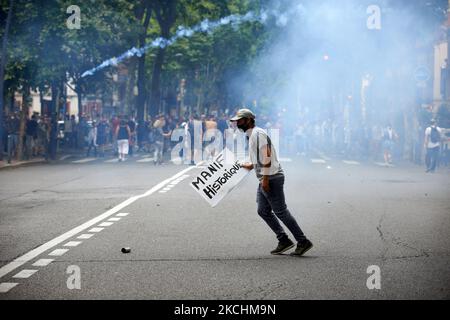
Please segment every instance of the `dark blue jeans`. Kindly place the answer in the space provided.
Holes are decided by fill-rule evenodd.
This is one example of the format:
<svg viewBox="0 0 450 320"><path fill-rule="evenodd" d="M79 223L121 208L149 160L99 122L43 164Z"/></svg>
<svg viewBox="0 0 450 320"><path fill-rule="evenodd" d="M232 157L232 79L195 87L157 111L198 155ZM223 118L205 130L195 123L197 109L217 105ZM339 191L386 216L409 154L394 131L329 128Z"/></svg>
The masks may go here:
<svg viewBox="0 0 450 320"><path fill-rule="evenodd" d="M286 205L283 187L284 187L284 176L280 176L269 180L270 191L267 193L263 190L261 184L258 187L257 195L258 213L262 218L275 233L279 241L287 240L287 235L284 230L279 221L280 219L293 235L297 242L301 242L307 239L305 236L294 217L291 214Z"/></svg>
<svg viewBox="0 0 450 320"><path fill-rule="evenodd" d="M434 172L435 171L438 160L440 149L440 147L435 147L437 148L427 148L426 158L426 162L427 170L428 171Z"/></svg>
<svg viewBox="0 0 450 320"><path fill-rule="evenodd" d="M10 163L14 155L15 153L16 155L19 139L19 135L17 134L9 134L8 137L8 143L7 147L8 155L8 163Z"/></svg>

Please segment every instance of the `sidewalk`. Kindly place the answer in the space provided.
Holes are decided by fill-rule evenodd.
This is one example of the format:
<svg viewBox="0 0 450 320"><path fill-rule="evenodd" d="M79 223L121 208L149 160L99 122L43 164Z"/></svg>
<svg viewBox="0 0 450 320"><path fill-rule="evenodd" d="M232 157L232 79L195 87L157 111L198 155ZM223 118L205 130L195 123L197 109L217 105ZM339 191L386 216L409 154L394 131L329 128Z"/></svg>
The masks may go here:
<svg viewBox="0 0 450 320"><path fill-rule="evenodd" d="M20 166L29 165L35 164L44 163L47 161L42 157L36 157L36 158L29 160L18 161L16 160L12 160L10 164L7 162L7 158L2 161L0 161L0 169L11 168L12 168Z"/></svg>
<svg viewBox="0 0 450 320"><path fill-rule="evenodd" d="M56 156L56 160L52 161L53 160L46 161L44 157L40 156L41 157L36 157L29 160L17 160L13 159L9 165L7 161L7 156L8 155L4 154L3 161L0 161L0 170L2 169L11 168L29 165L48 163L53 163L64 160L69 157L83 157L86 153L86 149L85 148L81 149L62 149L57 152ZM105 152L112 152L112 147L108 146L105 150Z"/></svg>
<svg viewBox="0 0 450 320"><path fill-rule="evenodd" d="M28 160L19 160L13 159L9 165L7 161L7 156L8 155L4 154L3 159L3 161L0 161L0 170L2 169L11 168L30 165L48 163L54 163L61 160L61 158L65 157L66 156L73 156L79 153L73 150L59 150L56 155L56 160L54 161L50 160L46 161L44 157L42 156L33 157L32 159Z"/></svg>

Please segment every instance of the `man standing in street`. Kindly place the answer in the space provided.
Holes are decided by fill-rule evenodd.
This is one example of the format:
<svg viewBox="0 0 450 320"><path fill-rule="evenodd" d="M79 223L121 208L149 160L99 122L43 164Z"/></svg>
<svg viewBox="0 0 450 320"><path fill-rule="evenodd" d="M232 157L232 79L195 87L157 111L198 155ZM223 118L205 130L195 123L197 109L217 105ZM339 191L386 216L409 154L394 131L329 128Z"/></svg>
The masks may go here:
<svg viewBox="0 0 450 320"><path fill-rule="evenodd" d="M28 160L32 157L36 156L35 152L37 151L35 149L38 130L38 125L37 118L35 114L33 114L31 118L27 120L26 125L26 129L25 150L25 156L26 160Z"/></svg>
<svg viewBox="0 0 450 320"><path fill-rule="evenodd" d="M16 154L19 140L20 130L20 120L16 113L14 113L7 119L6 124L6 128L8 140L7 141L8 163L10 164L12 159Z"/></svg>
<svg viewBox="0 0 450 320"><path fill-rule="evenodd" d="M132 157L134 153L134 147L136 143L136 122L134 118L135 117L129 117L128 123L127 123L130 130L131 135L129 141L129 156Z"/></svg>
<svg viewBox="0 0 450 320"><path fill-rule="evenodd" d="M231 122L236 122L237 127L245 132L249 143L249 151L251 163L242 164L242 167L248 170L255 169L256 175L260 182L257 192L258 213L273 231L276 235L279 242L277 247L270 253L276 255L281 254L294 247L294 243L285 232L279 221L280 219L293 235L297 242L297 247L291 255L297 256L301 256L313 247L311 241L307 239L297 222L288 209L285 200L284 189L283 191L285 177L284 172L278 160L277 153L268 136L264 130L255 125L255 116L251 110L247 109L242 109L237 112L236 116L230 119Z"/></svg>
<svg viewBox="0 0 450 320"><path fill-rule="evenodd" d="M398 140L398 136L390 124L389 124L386 128L383 134L383 151L385 163L387 165L391 165L392 163L392 154L396 139L397 140Z"/></svg>
<svg viewBox="0 0 450 320"><path fill-rule="evenodd" d="M440 146L442 138L442 132L441 128L437 127L436 120L433 119L430 126L425 130L425 141L424 146L426 149L426 158L425 160L427 169L426 172L431 172L431 173L435 172L436 167L440 150Z"/></svg>

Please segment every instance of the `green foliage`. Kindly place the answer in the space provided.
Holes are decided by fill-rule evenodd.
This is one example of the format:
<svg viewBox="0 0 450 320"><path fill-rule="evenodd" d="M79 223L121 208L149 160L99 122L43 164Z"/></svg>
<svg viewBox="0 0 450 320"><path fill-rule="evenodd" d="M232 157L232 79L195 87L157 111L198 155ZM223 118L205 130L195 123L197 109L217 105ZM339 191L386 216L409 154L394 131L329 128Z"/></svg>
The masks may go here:
<svg viewBox="0 0 450 320"><path fill-rule="evenodd" d="M116 1L113 8L108 1L86 1L80 4L81 14L81 29L69 29L66 24L69 14L65 11L73 2L68 0L37 0L33 1L19 0L16 4L8 49L8 63L6 77L8 87L15 90L29 86L33 88L39 87L44 88L55 82L65 82L70 79L79 80L81 73L116 54L128 48L130 38L137 28L137 24L131 13L133 2L124 0ZM105 74L93 78L78 87L83 91L88 88L93 90L100 84L104 83Z"/></svg>
<svg viewBox="0 0 450 320"><path fill-rule="evenodd" d="M65 11L74 2L70 0L17 0L8 48L8 63L6 67L5 84L8 93L28 87L46 90L55 82L60 83L71 80L75 81L75 89L83 94L97 93L108 94L117 89L111 78L112 74L124 69L134 75L137 71L135 58L127 60L118 68L112 67L106 68L89 77L81 78L81 74L108 59L121 54L131 48L140 45L138 36L144 33L146 44L165 33L161 26L161 15L169 4L176 4L176 14L172 18L176 21L171 26L168 37L173 36L179 26L193 27L205 19L216 20L231 14L244 14L251 10L258 12L262 6L272 5L274 1L262 0L87 0L78 2L81 10L81 29L70 29L65 25L69 14ZM180 39L165 51L161 77L162 100L170 96L176 96L181 79L186 79L186 90L185 103L201 109L213 107L228 108L248 103L252 99L250 78L260 82L259 87L281 87L287 80L281 75L261 75L252 65L281 30L277 28L264 26L256 22L244 24L238 27L227 26L220 28L212 34L198 33L190 38ZM417 24L417 31L430 20L439 24L445 15L446 0L420 0L419 6L424 11L424 21ZM150 93L158 50L147 51L145 67L145 87ZM243 75L252 75L242 79L239 90L230 90L230 82ZM145 8L150 8L152 15L147 31L143 26ZM409 11L412 1L401 0L397 2L392 0L388 2L391 6L402 5ZM4 21L8 0L0 0L0 21ZM174 107L173 100L168 99L166 108ZM127 91L133 90L136 83L127 84ZM289 0L281 0L281 6L290 4ZM0 35L5 25L0 22ZM133 82L139 77L129 77Z"/></svg>
<svg viewBox="0 0 450 320"><path fill-rule="evenodd" d="M268 32L265 28L257 23L247 23L238 27L224 26L212 34L199 33L188 39L182 39L169 48L167 57L170 62L165 65L165 73L164 82L179 83L173 79L187 79L188 89L186 100L187 104L200 107L200 109L212 107L220 107L224 108L230 105L238 105L243 100L243 96L235 96L228 93L227 86L232 78L249 69L251 63L263 48ZM181 3L182 9L177 24L190 27L197 24L205 19L214 20L233 14L244 14L251 10L259 9L256 1L220 1L204 0L198 1L188 0Z"/></svg>
<svg viewBox="0 0 450 320"><path fill-rule="evenodd" d="M8 63L6 68L5 83L9 94L28 87L46 90L54 83L74 81L76 90L84 94L99 92L110 92L114 89L110 74L117 71L114 67L107 68L89 77L81 78L81 73L98 65L105 60L121 54L132 47L138 45L138 35L144 32L148 43L162 34L161 25L157 13L165 9L166 1L98 0L83 1L78 4L81 10L81 29L69 29L66 24L69 15L66 11L69 6L73 4L71 0L17 0L11 30L10 42L8 48ZM226 86L230 79L239 72L248 69L252 60L256 57L263 46L267 31L256 23L248 23L238 28L223 27L213 34L199 33L188 39L181 39L167 49L163 66L161 86L168 94L175 94L181 79L187 79L187 91L186 102L192 105L206 106L236 103L243 97L235 97L229 101ZM181 24L190 28L205 19L215 20L231 14L244 14L250 10L258 9L259 2L247 0L181 0L176 2L176 20L169 32L171 36ZM154 12L147 31L142 29L142 8L149 4ZM157 50L149 51L146 57L146 69L147 79L152 79L152 72ZM123 67L128 68L133 60L123 62ZM150 91L152 81L145 84ZM5 16L5 11L0 10L0 17ZM2 6L8 1L1 0Z"/></svg>

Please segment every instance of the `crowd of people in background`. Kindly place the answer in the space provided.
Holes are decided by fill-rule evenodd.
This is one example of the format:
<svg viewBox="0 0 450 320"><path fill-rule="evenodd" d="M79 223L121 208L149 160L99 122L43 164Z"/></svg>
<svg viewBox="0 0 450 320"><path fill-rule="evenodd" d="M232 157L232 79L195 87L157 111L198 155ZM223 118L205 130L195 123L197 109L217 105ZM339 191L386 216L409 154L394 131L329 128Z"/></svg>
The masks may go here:
<svg viewBox="0 0 450 320"><path fill-rule="evenodd" d="M33 114L28 120L27 118L23 130L23 140L20 142L21 130L21 121L18 113L12 113L5 118L5 134L3 138L3 144L6 150L8 163L18 156L19 150L21 150L22 157L24 160L28 160L34 157L42 156L48 159L48 149L50 138L50 119L45 116L42 117L37 114ZM23 149L19 149L21 145Z"/></svg>
<svg viewBox="0 0 450 320"><path fill-rule="evenodd" d="M129 157L133 157L135 153L150 153L154 155L155 164L162 164L168 152L175 143L171 141L171 133L176 129L188 130L194 136L194 126L200 124L201 132L214 128L219 130L223 133L228 127L228 122L224 114L218 121L215 116L197 115L179 119L161 114L153 118L149 118L140 125L133 116L121 115L116 115L109 117L102 115L91 116L83 115L78 119L75 115L68 115L58 120L57 131L57 142L58 150L79 153L84 152L86 157L104 157L108 154L117 156L120 163ZM51 126L49 117L34 113L25 123L22 147L22 159L27 160L33 157L44 156L47 160L50 141ZM5 144L9 162L17 156L19 150L20 124L20 118L18 113L12 113L6 119Z"/></svg>
<svg viewBox="0 0 450 320"><path fill-rule="evenodd" d="M139 153L147 153L153 155L155 164L163 164L170 156L170 150L178 143L171 140L172 130L181 129L189 132L191 137L191 145L193 145L194 131L196 127L204 133L209 129L218 129L224 137L225 130L230 128L229 113L218 114L193 114L178 118L162 114L147 119L141 124L137 122L134 116L116 115L109 117L105 115L83 116L68 115L58 120L58 150L85 153L86 157L104 157L108 154L116 156L120 162ZM345 126L342 122L326 119L322 121L313 120L306 118L288 119L279 114L276 117L258 114L258 125L266 130L277 129L280 140L280 154L287 156L314 156L320 153L358 160L384 161L387 165L393 164L393 159L400 151L400 134L391 124L367 126ZM22 145L22 155L25 160L38 156L48 157L48 149L50 141L50 118L35 113L26 120ZM6 117L7 148L8 161L14 158L19 148L20 120L17 113L13 113ZM447 144L441 144L439 152L441 157L433 156L432 159L440 159L437 164L448 165L450 156ZM414 147L421 150L421 158L428 150L422 147L426 140L425 127L418 135ZM192 160L198 155L192 154Z"/></svg>

